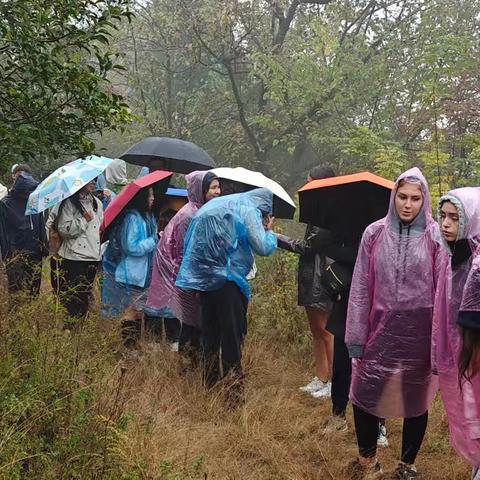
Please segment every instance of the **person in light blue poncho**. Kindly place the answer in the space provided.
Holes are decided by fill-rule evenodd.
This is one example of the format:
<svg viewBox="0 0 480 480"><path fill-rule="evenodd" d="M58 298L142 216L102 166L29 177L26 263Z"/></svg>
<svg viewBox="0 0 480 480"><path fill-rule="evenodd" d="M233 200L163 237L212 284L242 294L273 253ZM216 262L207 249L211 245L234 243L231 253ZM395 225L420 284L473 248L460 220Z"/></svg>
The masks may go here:
<svg viewBox="0 0 480 480"><path fill-rule="evenodd" d="M140 312L144 305L144 293L150 284L154 250L158 239L156 221L151 211L154 199L153 190L150 188L141 190L130 202L125 213L113 227L109 237L110 241L103 259L103 267L105 275L102 290L102 315L104 316L120 314L129 307L132 312L127 312L126 316L131 315L136 316L133 311Z"/></svg>
<svg viewBox="0 0 480 480"><path fill-rule="evenodd" d="M268 257L277 247L276 237L271 230L273 219L271 215L273 203L273 195L269 190L261 188L244 193L230 195L213 199L202 207L193 218L185 238L183 259L177 276L176 285L182 289L199 291L202 309L202 347L204 370L204 378L207 388L214 385L221 379L219 351L221 347L223 374L231 376L233 381L231 391L235 395L242 392L241 344L246 333L246 314L250 293L250 288L246 278L253 265L254 253Z"/></svg>

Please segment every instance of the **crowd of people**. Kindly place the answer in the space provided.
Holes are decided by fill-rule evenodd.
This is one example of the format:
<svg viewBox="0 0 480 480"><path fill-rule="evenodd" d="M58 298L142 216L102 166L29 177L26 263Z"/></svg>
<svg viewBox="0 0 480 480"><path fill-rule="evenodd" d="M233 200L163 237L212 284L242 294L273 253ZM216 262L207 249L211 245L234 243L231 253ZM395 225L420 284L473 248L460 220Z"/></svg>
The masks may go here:
<svg viewBox="0 0 480 480"><path fill-rule="evenodd" d="M51 286L69 315L64 328L75 330L90 308L93 285L98 272L102 271L102 316L121 318L124 347L135 348L143 325L152 337L164 335L193 369L201 368L205 387L211 389L223 381L229 401L240 405L243 398L242 346L247 332L247 316L251 278L255 276L254 255L270 256L278 247L299 255L298 280L298 304L305 308L312 336L315 376L301 391L320 399L331 398L332 415L325 424L324 434L336 434L347 431L346 411L351 402L359 454L345 469L345 479L384 479L377 457L377 446L388 446L385 418L403 418L402 446L397 467L392 478L411 480L417 478L415 463L428 425L428 411L438 389L444 402L453 447L472 465L472 479L480 480L480 254L480 188L469 187L453 190L441 197L438 206L438 222L434 220L427 182L418 168L413 168L399 176L393 189L387 215L354 236L335 230L335 220L328 229L308 224L303 241L273 232L273 194L262 188L234 194L210 171L192 172L186 176L188 201L179 211L167 214L165 202L156 200L153 188L141 188L109 230L108 243L102 247L100 230L104 211L115 196L99 178L91 181L78 192L54 207L45 219L43 214L25 216L27 197L38 185L28 165L16 165L12 170L13 186L0 202L0 246L11 293L39 294L43 259L50 254ZM316 167L309 174L308 181L335 176L330 168Z"/></svg>

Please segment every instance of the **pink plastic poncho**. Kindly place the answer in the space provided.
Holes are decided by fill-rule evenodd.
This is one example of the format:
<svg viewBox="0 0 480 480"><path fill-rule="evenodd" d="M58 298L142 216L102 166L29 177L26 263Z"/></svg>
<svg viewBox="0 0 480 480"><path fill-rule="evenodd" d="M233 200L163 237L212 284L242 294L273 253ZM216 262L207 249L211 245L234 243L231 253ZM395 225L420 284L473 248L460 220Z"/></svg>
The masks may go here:
<svg viewBox="0 0 480 480"><path fill-rule="evenodd" d="M197 326L200 318L200 304L193 292L184 291L175 286L176 276L182 260L185 234L192 219L196 212L204 203L204 197L202 189L202 183L207 171L195 171L186 176L189 202L179 210L166 227L158 244L153 264L152 281L148 292L147 307L159 310L167 308L182 322L190 325Z"/></svg>
<svg viewBox="0 0 480 480"><path fill-rule="evenodd" d="M351 286L345 338L351 357L356 358L353 362L350 398L352 403L368 413L385 418L420 416L427 411L437 389L436 381L431 371L430 352L432 319L435 290L435 272L437 252L439 248L437 226L431 215L431 204L426 180L418 168L412 168L398 178L391 195L389 211L386 217L368 226L362 238ZM394 199L400 180L409 178L421 183L424 199L421 211L410 225L403 225L396 212Z"/></svg>
<svg viewBox="0 0 480 480"><path fill-rule="evenodd" d="M456 323L459 310L480 310L480 279L478 274L480 266L480 257L476 249L480 240L480 188L462 188L450 192L440 200L440 204L447 200L451 201L457 208L459 215L459 232L458 239L467 239L474 254L468 260L453 269L451 263L451 249L444 241L441 255L440 272L435 301L434 318L432 338L432 367L438 374L441 394L449 422L450 438L453 447L474 466L480 466L480 378L474 377L471 383L463 381L460 390L458 376L458 357L461 345L460 333Z"/></svg>

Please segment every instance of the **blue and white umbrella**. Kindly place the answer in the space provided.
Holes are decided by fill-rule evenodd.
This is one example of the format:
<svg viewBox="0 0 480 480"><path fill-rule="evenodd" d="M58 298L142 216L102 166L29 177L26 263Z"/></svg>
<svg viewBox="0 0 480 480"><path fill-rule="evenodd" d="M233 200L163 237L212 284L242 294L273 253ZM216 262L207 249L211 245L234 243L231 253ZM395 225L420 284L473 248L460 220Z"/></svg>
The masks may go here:
<svg viewBox="0 0 480 480"><path fill-rule="evenodd" d="M39 184L37 188L31 193L27 202L26 215L36 214L54 206L79 191L92 180L102 174L112 160L110 158L92 155L82 159L78 159L60 167Z"/></svg>

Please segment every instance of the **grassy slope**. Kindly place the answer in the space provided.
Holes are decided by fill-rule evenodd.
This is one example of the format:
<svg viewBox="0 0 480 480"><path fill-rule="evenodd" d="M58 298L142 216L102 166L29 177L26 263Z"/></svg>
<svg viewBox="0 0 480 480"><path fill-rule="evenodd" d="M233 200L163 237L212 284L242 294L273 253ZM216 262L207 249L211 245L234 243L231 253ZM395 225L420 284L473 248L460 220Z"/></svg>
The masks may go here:
<svg viewBox="0 0 480 480"><path fill-rule="evenodd" d="M143 344L139 359L122 360L116 353L119 349L117 321L104 322L92 317L80 332L74 335L63 334L58 328L63 316L47 297L37 302L28 302L9 315L4 304L0 317L0 478L151 479L174 480L196 479L274 480L342 479L341 469L356 453L351 417L349 432L339 436L323 437L321 426L330 413L330 402L320 402L298 392L298 387L308 381L312 371L310 347L303 311L295 306L295 260L293 256L276 254L269 262L260 261L250 313L249 333L245 347L246 403L239 409L230 409L224 404L221 387L207 395L201 388L198 373L180 374L177 355L164 348L154 350ZM441 403L437 401L433 408L427 437L417 463L422 479L467 479L469 468L450 450ZM380 453L380 460L387 469L393 468L400 448L401 427L398 421L387 421L391 447Z"/></svg>

